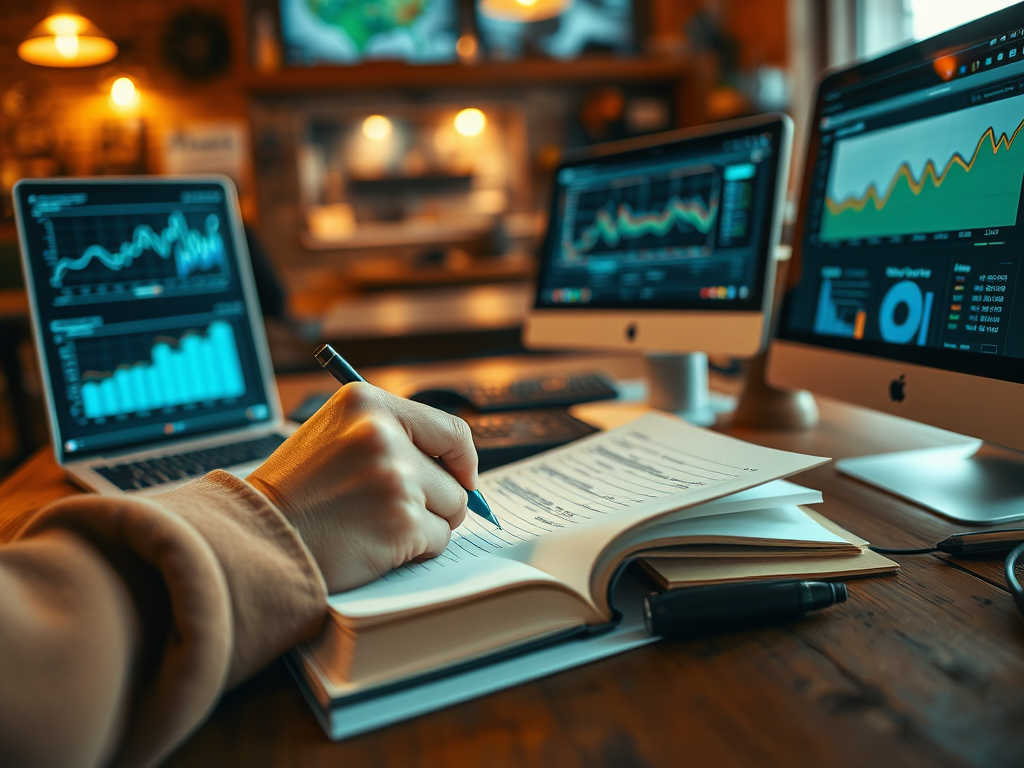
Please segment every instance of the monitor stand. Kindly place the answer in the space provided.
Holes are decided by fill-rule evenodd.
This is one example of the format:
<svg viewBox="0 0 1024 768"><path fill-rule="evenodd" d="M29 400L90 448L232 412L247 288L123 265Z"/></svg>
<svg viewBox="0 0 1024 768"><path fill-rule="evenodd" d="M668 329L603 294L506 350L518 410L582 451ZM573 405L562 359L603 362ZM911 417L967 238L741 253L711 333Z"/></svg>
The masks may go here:
<svg viewBox="0 0 1024 768"><path fill-rule="evenodd" d="M707 354L698 352L686 354L662 354L648 353L646 357L648 368L648 401L650 406L656 409L673 413L691 423L700 426L713 426L718 414L728 412L735 408L735 398L711 392L708 385L709 373Z"/></svg>
<svg viewBox="0 0 1024 768"><path fill-rule="evenodd" d="M837 469L842 473L883 489L955 520L973 524L1003 523L1024 519L1024 453L978 441L964 445L917 450L844 459L836 462Z"/></svg>

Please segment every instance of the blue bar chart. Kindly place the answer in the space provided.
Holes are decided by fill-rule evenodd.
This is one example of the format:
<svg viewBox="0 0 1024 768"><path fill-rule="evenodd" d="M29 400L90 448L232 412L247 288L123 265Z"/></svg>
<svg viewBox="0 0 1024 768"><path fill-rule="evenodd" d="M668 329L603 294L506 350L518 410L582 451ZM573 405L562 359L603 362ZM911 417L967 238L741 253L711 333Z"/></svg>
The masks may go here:
<svg viewBox="0 0 1024 768"><path fill-rule="evenodd" d="M866 309L868 301L870 284L866 278L866 272L860 269L843 269L836 267L827 267L822 270L822 277L814 323L814 331L819 334L860 340L864 338L867 314Z"/></svg>
<svg viewBox="0 0 1024 768"><path fill-rule="evenodd" d="M216 319L202 332L186 331L178 340L160 336L152 343L149 360L120 364L112 371L103 372L89 371L84 374L81 392L83 410L86 418L101 418L241 396L246 390L234 331L230 323Z"/></svg>

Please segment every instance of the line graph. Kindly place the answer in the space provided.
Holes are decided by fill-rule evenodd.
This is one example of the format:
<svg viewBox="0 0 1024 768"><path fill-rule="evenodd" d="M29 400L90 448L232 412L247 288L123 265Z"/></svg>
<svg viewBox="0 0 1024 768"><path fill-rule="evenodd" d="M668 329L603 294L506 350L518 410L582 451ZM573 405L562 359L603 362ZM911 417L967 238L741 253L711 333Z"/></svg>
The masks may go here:
<svg viewBox="0 0 1024 768"><path fill-rule="evenodd" d="M567 207L566 226L563 232L563 258L568 261L578 261L589 256L602 256L627 250L645 250L650 251L679 248L702 248L708 245L714 231L718 213L718 178L715 172L709 170L695 173L636 177L609 186L581 191Z"/></svg>
<svg viewBox="0 0 1024 768"><path fill-rule="evenodd" d="M823 241L1015 225L1024 171L1024 142L1016 141L1024 125L1024 97L1019 97L905 124L836 142L820 236Z"/></svg>
<svg viewBox="0 0 1024 768"><path fill-rule="evenodd" d="M173 259L173 276L183 279L194 274L222 268L225 260L224 242L220 232L220 222L218 216L212 213L206 216L202 230L190 228L183 212L173 211L168 215L167 224L159 233L150 224L140 223L135 226L129 239L123 241L117 249L112 251L99 244L88 245L77 258L60 257L53 266L51 284L57 287L62 286L68 273L86 271L94 261L113 272L126 270L145 253L150 252L165 260Z"/></svg>
<svg viewBox="0 0 1024 768"><path fill-rule="evenodd" d="M622 203L615 207L611 203L599 211L592 226L584 230L579 240L573 243L572 249L575 254L580 254L591 250L600 238L610 247L617 247L625 240L634 240L645 235L663 237L677 227L684 231L688 226L706 235L713 227L717 208L715 203L709 204L698 196L684 200L673 196L662 211L636 214L628 203Z"/></svg>

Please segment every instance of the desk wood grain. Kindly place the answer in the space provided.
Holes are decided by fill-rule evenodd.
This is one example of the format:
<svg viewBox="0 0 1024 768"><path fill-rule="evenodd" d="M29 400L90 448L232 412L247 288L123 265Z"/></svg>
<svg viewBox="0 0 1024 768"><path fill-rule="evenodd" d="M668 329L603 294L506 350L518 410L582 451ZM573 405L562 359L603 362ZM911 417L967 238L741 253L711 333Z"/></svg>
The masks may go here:
<svg viewBox="0 0 1024 768"><path fill-rule="evenodd" d="M167 763L171 766L560 766L881 766L1024 766L1024 626L994 564L926 557L897 557L904 567L898 576L850 581L850 601L794 624L687 643L662 643L470 702L338 744L327 741L283 665L279 661L225 697L206 724ZM805 432L781 433L722 427L730 434L764 445L834 457L952 444L963 440L952 434L824 400L820 427ZM797 481L824 491L823 513L870 541L893 546L933 542L959 528L954 524L840 474L829 464L801 475ZM510 359L366 372L368 379L400 392L462 378L599 368L624 378L641 374L639 362L630 358ZM0 487L0 502L7 520L19 519L50 500L73 492L47 453L39 453ZM314 391L335 388L326 376L310 375L281 381L286 411ZM14 526L0 522L0 535Z"/></svg>

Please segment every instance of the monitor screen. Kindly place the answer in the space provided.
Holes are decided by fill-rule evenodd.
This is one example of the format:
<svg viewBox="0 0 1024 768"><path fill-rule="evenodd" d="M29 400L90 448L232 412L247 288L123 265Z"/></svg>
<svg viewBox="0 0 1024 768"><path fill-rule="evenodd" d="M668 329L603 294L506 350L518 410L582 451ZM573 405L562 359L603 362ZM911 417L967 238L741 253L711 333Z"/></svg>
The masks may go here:
<svg viewBox="0 0 1024 768"><path fill-rule="evenodd" d="M1024 15L1017 11L1014 29L990 28L994 20L1015 20L1004 13L826 79L820 87L805 173L794 262L800 266L799 281L788 295L778 335L783 339L960 372L1024 383L1024 305L1016 306L1024 228L1018 225L1024 173Z"/></svg>
<svg viewBox="0 0 1024 768"><path fill-rule="evenodd" d="M459 23L456 0L348 0L344 2L333 2L329 0L280 0L280 20L286 62L294 67L321 64L355 64L365 60L390 59L422 64L451 62L456 59L456 44L459 34Z"/></svg>
<svg viewBox="0 0 1024 768"><path fill-rule="evenodd" d="M537 308L753 310L761 310L767 249L772 225L783 123L762 121L749 129L650 143L640 148L563 164L558 170L536 301Z"/></svg>
<svg viewBox="0 0 1024 768"><path fill-rule="evenodd" d="M553 18L540 22L525 21L514 18L512 14L495 13L489 0L478 0L476 18L481 42L488 58L499 60L517 59L530 54L535 49L548 56L558 59L570 59L592 53L625 53L634 50L634 13L632 0L578 0L566 4L564 10ZM522 3L527 13L530 4Z"/></svg>
<svg viewBox="0 0 1024 768"><path fill-rule="evenodd" d="M247 253L239 254L233 236L233 192L219 182L89 181L22 182L16 188L23 253L52 395L52 413L60 442L57 452L69 459L109 452L168 436L185 437L213 430L267 421L272 417L251 326L252 306L242 281L251 281Z"/></svg>

